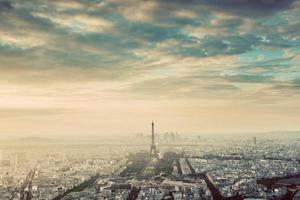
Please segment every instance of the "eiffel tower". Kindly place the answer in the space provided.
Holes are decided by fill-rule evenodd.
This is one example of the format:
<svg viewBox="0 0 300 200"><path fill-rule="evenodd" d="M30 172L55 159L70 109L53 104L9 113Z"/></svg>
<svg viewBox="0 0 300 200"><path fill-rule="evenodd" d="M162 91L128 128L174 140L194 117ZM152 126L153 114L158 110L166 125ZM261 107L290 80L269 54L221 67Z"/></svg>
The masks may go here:
<svg viewBox="0 0 300 200"><path fill-rule="evenodd" d="M154 122L152 122L152 140L150 148L150 158L158 158L158 154L155 144L154 128Z"/></svg>

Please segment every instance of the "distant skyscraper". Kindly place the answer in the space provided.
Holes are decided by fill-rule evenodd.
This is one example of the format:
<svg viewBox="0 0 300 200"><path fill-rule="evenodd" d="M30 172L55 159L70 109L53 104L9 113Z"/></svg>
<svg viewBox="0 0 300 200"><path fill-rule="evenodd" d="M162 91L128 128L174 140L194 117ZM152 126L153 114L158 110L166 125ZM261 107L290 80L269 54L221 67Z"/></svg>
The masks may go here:
<svg viewBox="0 0 300 200"><path fill-rule="evenodd" d="M151 140L150 153L150 157L152 158L156 158L158 157L157 150L155 144L154 128L154 123L153 121L151 125L152 127L152 135Z"/></svg>
<svg viewBox="0 0 300 200"><path fill-rule="evenodd" d="M256 137L253 137L253 144L256 145L257 141Z"/></svg>

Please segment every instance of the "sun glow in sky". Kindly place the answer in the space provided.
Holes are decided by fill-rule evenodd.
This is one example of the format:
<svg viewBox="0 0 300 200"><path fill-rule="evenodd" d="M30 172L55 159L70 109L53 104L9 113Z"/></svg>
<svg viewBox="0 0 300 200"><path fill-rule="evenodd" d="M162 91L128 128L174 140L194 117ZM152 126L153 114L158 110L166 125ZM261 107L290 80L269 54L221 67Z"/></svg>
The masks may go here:
<svg viewBox="0 0 300 200"><path fill-rule="evenodd" d="M28 0L0 0L0 134L2 138L13 136L40 136L77 135L82 136L108 134L125 134L149 131L149 124L152 119L157 122L160 131L177 131L182 133L245 132L300 129L300 1L296 0L149 0L68 0L64 1Z"/></svg>

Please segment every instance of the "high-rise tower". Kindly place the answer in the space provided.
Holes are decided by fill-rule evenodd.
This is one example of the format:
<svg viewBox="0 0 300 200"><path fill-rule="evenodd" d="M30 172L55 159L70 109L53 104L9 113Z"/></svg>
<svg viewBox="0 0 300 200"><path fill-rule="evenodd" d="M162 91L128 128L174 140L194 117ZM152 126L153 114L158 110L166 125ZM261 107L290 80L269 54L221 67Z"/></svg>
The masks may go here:
<svg viewBox="0 0 300 200"><path fill-rule="evenodd" d="M151 140L150 153L150 157L152 158L156 158L158 157L157 150L155 144L154 128L154 123L153 121L151 125L152 127L152 136L151 138L152 142Z"/></svg>

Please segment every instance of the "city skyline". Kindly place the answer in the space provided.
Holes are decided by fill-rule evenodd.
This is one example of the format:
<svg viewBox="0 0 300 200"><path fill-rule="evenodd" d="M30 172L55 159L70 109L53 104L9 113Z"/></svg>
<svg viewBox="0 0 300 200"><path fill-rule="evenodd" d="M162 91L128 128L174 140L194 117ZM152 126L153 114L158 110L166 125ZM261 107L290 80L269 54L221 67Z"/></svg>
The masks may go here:
<svg viewBox="0 0 300 200"><path fill-rule="evenodd" d="M156 122L159 132L175 131L181 133L250 133L259 132L300 130L300 31L299 27L300 5L299 0L227 0L219 1L197 0L179 1L181 0L149 1L131 0L51 1L35 0L23 2L18 0L0 0L0 138L9 138L33 136L46 137L68 136L81 137L115 134L151 133L147 128L152 119Z"/></svg>

